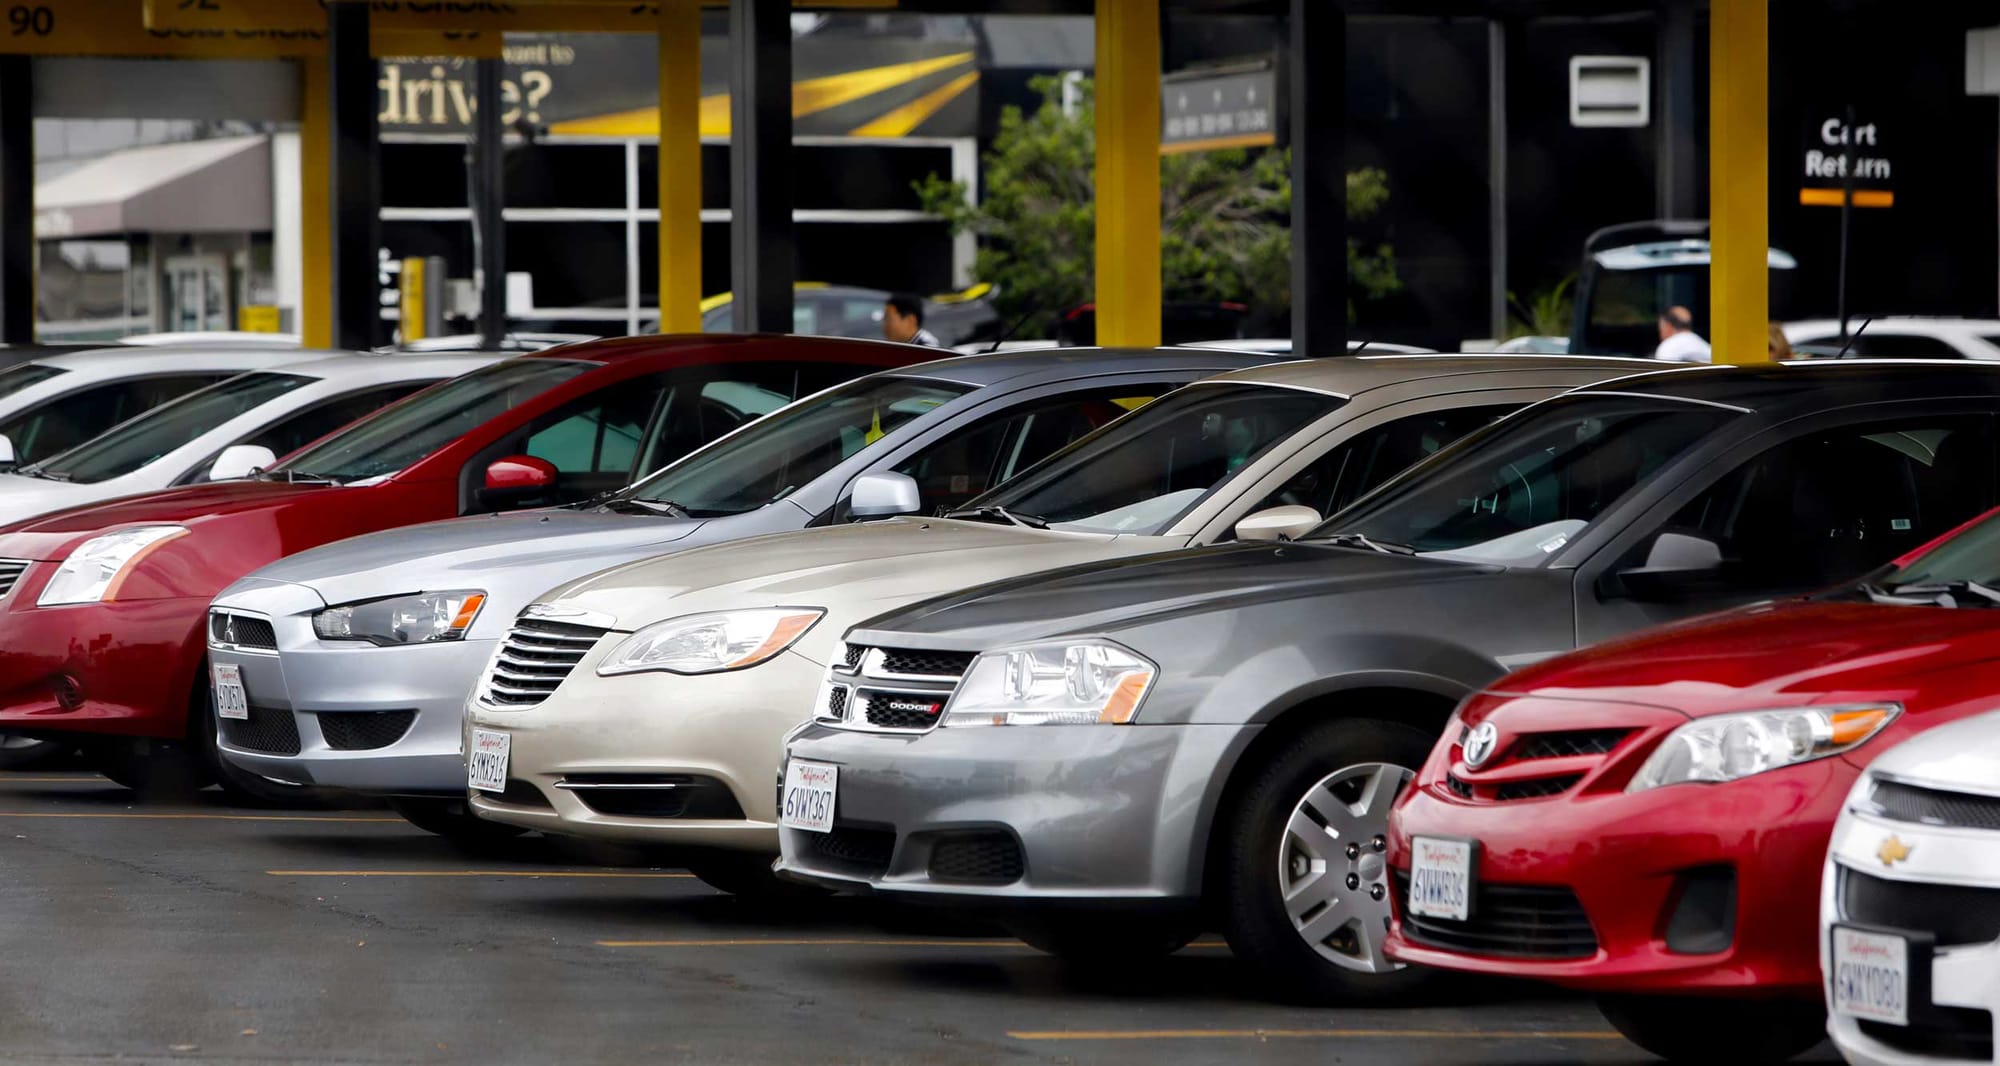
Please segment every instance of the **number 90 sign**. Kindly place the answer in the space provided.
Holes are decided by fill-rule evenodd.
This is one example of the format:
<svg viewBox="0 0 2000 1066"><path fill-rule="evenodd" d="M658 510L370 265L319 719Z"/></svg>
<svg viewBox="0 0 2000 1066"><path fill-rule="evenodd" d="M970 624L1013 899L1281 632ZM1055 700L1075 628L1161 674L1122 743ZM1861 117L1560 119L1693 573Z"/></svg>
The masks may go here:
<svg viewBox="0 0 2000 1066"><path fill-rule="evenodd" d="M44 37L50 35L55 27L55 18L53 10L49 6L16 4L8 8L7 21L12 36L31 36Z"/></svg>

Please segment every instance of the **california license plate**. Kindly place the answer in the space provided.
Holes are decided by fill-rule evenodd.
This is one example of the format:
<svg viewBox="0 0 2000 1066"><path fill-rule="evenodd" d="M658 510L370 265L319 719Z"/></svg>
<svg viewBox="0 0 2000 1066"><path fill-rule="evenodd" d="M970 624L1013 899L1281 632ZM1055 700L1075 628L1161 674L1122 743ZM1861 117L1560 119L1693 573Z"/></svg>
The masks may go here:
<svg viewBox="0 0 2000 1066"><path fill-rule="evenodd" d="M1858 1019L1903 1026L1908 1024L1910 973L1909 941L1901 936L1834 925L1831 934L1833 1012Z"/></svg>
<svg viewBox="0 0 2000 1066"><path fill-rule="evenodd" d="M471 738L471 747L468 753L468 784L471 789L497 793L505 791L509 764L511 734L474 728Z"/></svg>
<svg viewBox="0 0 2000 1066"><path fill-rule="evenodd" d="M780 823L783 827L823 833L831 832L836 799L838 766L792 760L787 763L785 784L781 799Z"/></svg>
<svg viewBox="0 0 2000 1066"><path fill-rule="evenodd" d="M1470 841L1415 836L1412 840L1411 878L1408 899L1408 910L1412 915L1465 922L1470 917L1474 844Z"/></svg>
<svg viewBox="0 0 2000 1066"><path fill-rule="evenodd" d="M224 719L248 720L248 710L247 693L241 677L240 665L215 663L212 669L212 674L217 716Z"/></svg>

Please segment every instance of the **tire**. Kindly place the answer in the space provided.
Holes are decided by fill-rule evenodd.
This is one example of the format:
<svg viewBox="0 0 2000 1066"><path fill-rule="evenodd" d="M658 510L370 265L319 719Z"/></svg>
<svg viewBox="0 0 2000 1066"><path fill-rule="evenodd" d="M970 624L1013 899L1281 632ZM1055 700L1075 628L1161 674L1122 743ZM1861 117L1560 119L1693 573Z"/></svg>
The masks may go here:
<svg viewBox="0 0 2000 1066"><path fill-rule="evenodd" d="M1784 1062L1810 1050L1826 1038L1826 1015L1822 1004L1815 1000L1740 1000L1715 997L1616 996L1599 999L1600 1013L1630 1042L1659 1057L1674 1062L1712 1062L1722 1057L1735 1062Z"/></svg>
<svg viewBox="0 0 2000 1066"><path fill-rule="evenodd" d="M821 897L831 894L827 889L781 879L771 869L772 857L767 854L717 851L691 855L685 858L688 870L707 885L721 892L754 901L770 901Z"/></svg>
<svg viewBox="0 0 2000 1066"><path fill-rule="evenodd" d="M416 827L439 836L461 847L487 848L513 841L530 831L525 828L478 818L464 798L440 797L434 798L396 797L389 801L392 809Z"/></svg>
<svg viewBox="0 0 2000 1066"><path fill-rule="evenodd" d="M1364 719L1335 719L1313 724L1243 771L1247 776L1231 808L1217 823L1221 849L1212 876L1225 934L1234 955L1248 963L1272 998L1313 1005L1373 1001L1408 995L1436 974L1392 962L1382 953L1389 915L1389 879L1383 841L1390 807L1430 752L1434 739L1426 732L1398 723Z"/></svg>
<svg viewBox="0 0 2000 1066"><path fill-rule="evenodd" d="M74 749L74 745L60 741L43 740L11 734L0 734L0 771L18 771L39 769L55 763Z"/></svg>
<svg viewBox="0 0 2000 1066"><path fill-rule="evenodd" d="M98 772L115 783L133 791L146 800L185 800L214 783L214 775L201 759L180 742L141 738L92 745L87 751L88 758Z"/></svg>
<svg viewBox="0 0 2000 1066"><path fill-rule="evenodd" d="M1198 923L1157 918L1122 918L1110 915L1063 915L1008 923L1008 930L1028 945L1077 967L1112 967L1158 959L1179 951L1199 935Z"/></svg>

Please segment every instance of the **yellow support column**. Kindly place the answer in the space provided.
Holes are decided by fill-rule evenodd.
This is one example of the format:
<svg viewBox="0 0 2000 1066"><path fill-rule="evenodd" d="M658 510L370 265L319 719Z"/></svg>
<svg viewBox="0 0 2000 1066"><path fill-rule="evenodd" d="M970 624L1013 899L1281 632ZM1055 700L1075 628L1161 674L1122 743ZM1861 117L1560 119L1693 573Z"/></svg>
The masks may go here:
<svg viewBox="0 0 2000 1066"><path fill-rule="evenodd" d="M1160 236L1160 87L1161 53L1159 0L1097 0L1095 15L1095 256L1096 335L1100 345L1153 346L1161 341L1162 295Z"/></svg>
<svg viewBox="0 0 2000 1066"><path fill-rule="evenodd" d="M659 149L658 160L659 239L658 244L660 331L664 333L696 333L701 331L702 265L700 129L700 0L665 0L661 3L658 30Z"/></svg>
<svg viewBox="0 0 2000 1066"><path fill-rule="evenodd" d="M327 61L323 56L299 59L303 84L300 140L301 220L300 242L301 268L301 291L298 328L305 348L330 348L333 342L331 256L330 104Z"/></svg>
<svg viewBox="0 0 2000 1066"><path fill-rule="evenodd" d="M1711 339L1714 362L1748 363L1768 358L1769 284L1768 253L1769 237L1768 0L1713 0L1710 10L1710 105Z"/></svg>

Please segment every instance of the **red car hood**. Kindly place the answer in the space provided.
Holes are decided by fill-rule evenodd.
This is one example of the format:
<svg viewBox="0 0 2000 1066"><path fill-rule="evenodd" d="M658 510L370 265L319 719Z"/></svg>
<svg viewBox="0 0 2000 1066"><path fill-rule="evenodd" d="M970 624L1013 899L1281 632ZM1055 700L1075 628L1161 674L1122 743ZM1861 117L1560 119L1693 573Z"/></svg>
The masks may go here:
<svg viewBox="0 0 2000 1066"><path fill-rule="evenodd" d="M191 525L218 518L252 511L285 508L303 499L344 490L322 484L246 481L198 485L124 498L63 510L0 529L0 557L39 560L62 559L78 543L105 530L131 526L164 523Z"/></svg>
<svg viewBox="0 0 2000 1066"><path fill-rule="evenodd" d="M2000 658L2000 610L1877 605L1863 601L1797 601L1754 607L1660 629L1549 660L1494 683L1495 693L1653 705L1697 717L1734 711L1810 703L1818 699L1864 693L1870 698L1899 699L1922 677Z"/></svg>

